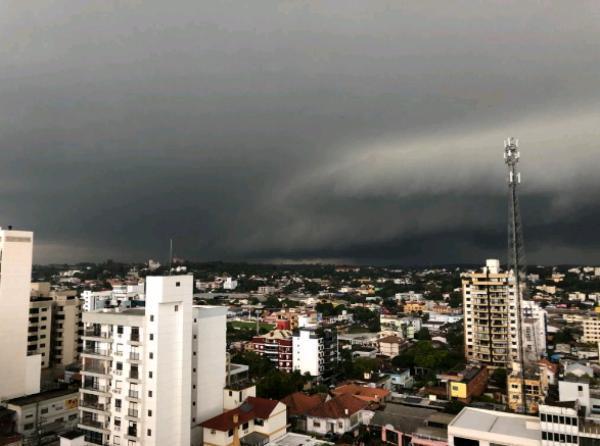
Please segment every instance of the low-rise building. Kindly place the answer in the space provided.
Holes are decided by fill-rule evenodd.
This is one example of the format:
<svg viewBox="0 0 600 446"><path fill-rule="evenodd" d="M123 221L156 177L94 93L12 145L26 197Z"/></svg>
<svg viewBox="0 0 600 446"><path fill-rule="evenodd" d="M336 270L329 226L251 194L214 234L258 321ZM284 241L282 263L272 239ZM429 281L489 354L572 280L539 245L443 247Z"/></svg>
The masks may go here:
<svg viewBox="0 0 600 446"><path fill-rule="evenodd" d="M319 435L324 435L330 433L338 435L342 435L349 432L351 433L358 432L359 427L363 424L368 425L374 413L369 410L369 403L361 399L349 394L343 394L333 398L318 406L310 410L307 414L307 432Z"/></svg>
<svg viewBox="0 0 600 446"><path fill-rule="evenodd" d="M539 418L531 416L473 408L474 407L466 407L448 424L448 446L489 446L496 445L541 446L541 428Z"/></svg>
<svg viewBox="0 0 600 446"><path fill-rule="evenodd" d="M6 403L6 407L15 412L15 423L16 431L29 441L36 439L51 438L62 432L75 428L78 421L78 409L79 391L69 387L45 391L35 394L9 400Z"/></svg>
<svg viewBox="0 0 600 446"><path fill-rule="evenodd" d="M448 372L440 374L436 377L446 385L447 393L447 397L452 400L457 400L466 404L470 403L473 397L481 396L485 391L488 379L488 369L484 366L479 367L469 367L459 372Z"/></svg>
<svg viewBox="0 0 600 446"><path fill-rule="evenodd" d="M226 446L235 445L238 441L243 445L264 445L281 437L287 432L287 424L286 405L278 401L254 397L248 397L241 406L234 408L201 423L203 430L203 445L208 446Z"/></svg>
<svg viewBox="0 0 600 446"><path fill-rule="evenodd" d="M526 375L524 381L518 372L514 372L507 377L508 399L508 405L511 410L515 412L523 412L523 393L522 388L523 380L525 387L526 409L526 413L534 414L538 412L538 407L544 400L547 389L542 387L542 381L539 375Z"/></svg>
<svg viewBox="0 0 600 446"><path fill-rule="evenodd" d="M408 348L410 344L407 340L399 338L398 336L393 335L391 336L387 336L379 339L378 344L379 354L392 358L399 355L400 353Z"/></svg>

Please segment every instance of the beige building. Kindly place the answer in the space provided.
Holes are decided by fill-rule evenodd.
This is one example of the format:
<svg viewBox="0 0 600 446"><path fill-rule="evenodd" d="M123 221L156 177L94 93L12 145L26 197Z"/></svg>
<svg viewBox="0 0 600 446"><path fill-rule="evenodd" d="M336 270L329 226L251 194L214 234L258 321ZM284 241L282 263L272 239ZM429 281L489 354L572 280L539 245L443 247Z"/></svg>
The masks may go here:
<svg viewBox="0 0 600 446"><path fill-rule="evenodd" d="M542 382L539 376L531 377L526 376L524 380L525 388L525 396L527 404L527 413L534 414L538 412L539 404L543 403L547 389L543 389ZM508 376L507 380L508 396L508 404L511 411L523 413L522 402L523 398L522 389L522 381L519 373L516 372Z"/></svg>
<svg viewBox="0 0 600 446"><path fill-rule="evenodd" d="M378 348L380 354L392 358L399 355L401 351L405 350L409 346L409 342L394 335L390 336L386 336L378 340Z"/></svg>
<svg viewBox="0 0 600 446"><path fill-rule="evenodd" d="M28 340L28 355L41 355L41 368L49 368L51 364L51 338L53 302L48 298L39 298L30 302L29 311Z"/></svg>
<svg viewBox="0 0 600 446"><path fill-rule="evenodd" d="M582 320L583 334L581 341L588 343L595 343L600 342L600 319L596 317L587 317Z"/></svg>
<svg viewBox="0 0 600 446"><path fill-rule="evenodd" d="M66 366L78 361L81 344L81 322L82 304L75 290L52 290L49 283L45 282L31 283L31 293L28 341L28 354L39 353L42 357L42 369L55 365Z"/></svg>
<svg viewBox="0 0 600 446"><path fill-rule="evenodd" d="M474 272L463 275L462 279L465 332L465 352L466 360L493 367L508 367L514 361L519 361L519 336L517 332L517 317L516 302L517 296L512 272L501 272L499 260L487 260L481 272Z"/></svg>

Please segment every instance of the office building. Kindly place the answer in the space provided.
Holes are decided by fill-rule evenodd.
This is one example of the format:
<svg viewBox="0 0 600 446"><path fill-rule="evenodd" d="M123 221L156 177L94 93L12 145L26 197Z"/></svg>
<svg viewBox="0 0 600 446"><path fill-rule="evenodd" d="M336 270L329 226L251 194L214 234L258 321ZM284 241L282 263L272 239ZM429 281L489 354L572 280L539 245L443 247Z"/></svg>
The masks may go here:
<svg viewBox="0 0 600 446"><path fill-rule="evenodd" d="M28 335L30 299L30 290L32 263L33 232L13 230L9 227L8 231L0 229L0 268L2 272L0 280L0 401L36 393L40 391L41 355L37 354L28 355Z"/></svg>

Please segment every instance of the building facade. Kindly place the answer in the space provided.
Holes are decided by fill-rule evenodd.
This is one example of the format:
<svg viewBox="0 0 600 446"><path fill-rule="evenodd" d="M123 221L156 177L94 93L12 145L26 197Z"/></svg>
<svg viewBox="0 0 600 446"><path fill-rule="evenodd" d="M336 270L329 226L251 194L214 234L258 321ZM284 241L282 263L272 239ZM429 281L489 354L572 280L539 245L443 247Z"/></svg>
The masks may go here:
<svg viewBox="0 0 600 446"><path fill-rule="evenodd" d="M499 260L488 260L481 272L474 272L463 275L462 281L465 334L465 352L466 360L493 367L508 367L513 362L518 362L520 358L519 351L519 339L517 319L517 296L513 272L501 272Z"/></svg>
<svg viewBox="0 0 600 446"><path fill-rule="evenodd" d="M32 263L33 233L26 231L16 231L9 228L8 230L0 230L0 269L2 273L0 277L0 362L2 368L0 383L0 400L13 398L40 392L41 365L41 354L28 354L28 332L30 313L30 294Z"/></svg>
<svg viewBox="0 0 600 446"><path fill-rule="evenodd" d="M279 370L290 373L293 369L293 343L292 339L293 335L292 331L288 330L274 330L266 334L254 337L251 342L252 350L259 355L268 358Z"/></svg>
<svg viewBox="0 0 600 446"><path fill-rule="evenodd" d="M338 348L337 331L333 328L321 328L317 329L301 328L293 337L293 369L298 371L302 374L308 373L312 376L322 379L329 377L334 371L338 361Z"/></svg>

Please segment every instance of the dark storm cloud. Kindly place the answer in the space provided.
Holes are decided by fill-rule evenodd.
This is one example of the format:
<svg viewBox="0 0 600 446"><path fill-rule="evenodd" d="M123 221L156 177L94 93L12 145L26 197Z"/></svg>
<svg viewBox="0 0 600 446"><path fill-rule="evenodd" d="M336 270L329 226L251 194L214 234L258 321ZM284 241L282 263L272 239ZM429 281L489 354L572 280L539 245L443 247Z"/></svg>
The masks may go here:
<svg viewBox="0 0 600 446"><path fill-rule="evenodd" d="M164 258L169 237L175 237L178 254L199 259L324 259L401 263L478 262L485 256L504 256L506 216L502 139L513 134L522 141L523 202L529 260L537 262L598 261L596 226L598 139L600 8L597 2L447 2L347 1L317 2L92 1L42 0L33 3L14 0L0 5L0 148L0 216L3 223L36 229L38 262L112 258L125 259Z"/></svg>

